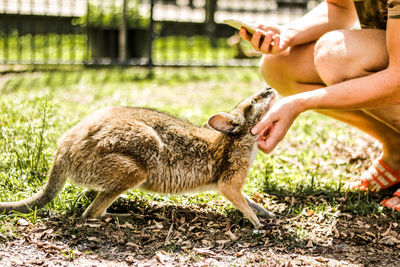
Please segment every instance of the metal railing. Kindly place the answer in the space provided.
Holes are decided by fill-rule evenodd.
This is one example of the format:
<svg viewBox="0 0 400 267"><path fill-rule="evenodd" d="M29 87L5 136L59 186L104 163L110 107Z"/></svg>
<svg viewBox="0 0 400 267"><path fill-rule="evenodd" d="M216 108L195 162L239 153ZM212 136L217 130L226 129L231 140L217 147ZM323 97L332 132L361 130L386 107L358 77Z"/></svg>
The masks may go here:
<svg viewBox="0 0 400 267"><path fill-rule="evenodd" d="M281 24L286 23L300 16L317 3L317 1L291 0L111 0L0 0L0 63L5 64L68 64L107 65L184 66L198 66L257 65L257 56L252 53L249 45L239 39L234 29L222 23L222 19L237 18L250 22L261 21Z"/></svg>

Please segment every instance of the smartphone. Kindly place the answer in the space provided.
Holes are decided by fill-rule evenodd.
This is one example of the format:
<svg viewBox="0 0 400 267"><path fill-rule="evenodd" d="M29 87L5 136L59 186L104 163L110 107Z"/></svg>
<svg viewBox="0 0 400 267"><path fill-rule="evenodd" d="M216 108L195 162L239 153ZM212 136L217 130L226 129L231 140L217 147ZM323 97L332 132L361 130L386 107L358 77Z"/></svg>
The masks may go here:
<svg viewBox="0 0 400 267"><path fill-rule="evenodd" d="M251 25L245 23L241 21L234 19L227 19L223 21L223 22L228 25L239 30L243 27L247 30L247 32L253 35L257 29L257 28ZM265 37L265 35L263 32L263 37Z"/></svg>

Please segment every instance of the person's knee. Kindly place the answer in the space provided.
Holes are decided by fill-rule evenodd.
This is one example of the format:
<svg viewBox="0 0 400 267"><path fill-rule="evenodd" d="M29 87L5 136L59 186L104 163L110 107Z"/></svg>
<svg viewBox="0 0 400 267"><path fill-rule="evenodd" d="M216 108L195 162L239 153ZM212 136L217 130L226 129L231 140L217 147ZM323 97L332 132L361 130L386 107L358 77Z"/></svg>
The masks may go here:
<svg viewBox="0 0 400 267"><path fill-rule="evenodd" d="M287 74L287 71L285 71L285 65L287 64L283 57L278 55L273 55L269 54L263 56L261 60L260 67L260 71L266 83L270 86L277 90L280 94L285 95L289 94L285 91L288 89L287 83L290 79Z"/></svg>
<svg viewBox="0 0 400 267"><path fill-rule="evenodd" d="M263 56L260 63L260 71L264 79L269 85L272 80L272 84L274 79L280 74L279 71L280 67L279 66L279 57L278 57L274 55L263 55Z"/></svg>
<svg viewBox="0 0 400 267"><path fill-rule="evenodd" d="M335 84L348 79L348 67L352 65L351 62L352 58L346 51L345 39L342 31L333 31L325 34L317 41L315 46L314 53L314 61L315 67L322 80L328 85Z"/></svg>

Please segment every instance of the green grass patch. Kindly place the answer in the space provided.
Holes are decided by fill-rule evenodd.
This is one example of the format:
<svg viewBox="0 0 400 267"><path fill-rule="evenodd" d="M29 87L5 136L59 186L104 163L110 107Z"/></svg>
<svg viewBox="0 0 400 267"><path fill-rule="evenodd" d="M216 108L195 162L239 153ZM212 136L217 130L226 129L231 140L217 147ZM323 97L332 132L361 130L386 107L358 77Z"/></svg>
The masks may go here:
<svg viewBox="0 0 400 267"><path fill-rule="evenodd" d="M92 59L90 48L87 47L87 36L84 34L49 34L45 35L41 34L31 35L32 34L20 35L15 31L7 35L4 34L0 35L0 61L25 62L36 62L45 63L49 62L72 63L81 63ZM174 36L155 38L153 45L153 60L155 64L222 64L228 60L234 59L237 52L235 47L228 45L227 38L221 38L211 39L205 36L199 36L190 37L182 36ZM257 58L253 63L257 65ZM142 41L147 42L147 40Z"/></svg>
<svg viewBox="0 0 400 267"><path fill-rule="evenodd" d="M231 110L240 100L265 86L256 68L227 68L207 69L201 68L179 69L155 69L151 79L144 68L116 68L88 69L76 67L56 70L47 70L3 76L0 99L0 195L0 201L14 201L29 197L41 188L52 163L52 156L57 146L57 139L68 129L90 113L102 107L114 105L152 107L187 119L198 125L203 125L212 114ZM339 211L364 216L373 214L385 221L389 217L397 219L398 215L382 208L377 204L389 194L368 194L345 191L344 184L348 181L357 179L360 174L379 153L379 147L372 141L352 128L312 112L307 112L298 118L286 137L272 154L266 155L260 152L250 172L244 190L248 195L265 194L264 205L280 216L295 217L310 211L323 216L329 221L335 219ZM236 211L216 193L208 193L179 196L163 196L131 189L125 197L140 203L155 201L209 208L226 214L235 222L244 221ZM28 215L0 215L0 221L12 223L22 216L33 222L39 217L57 213L63 215L80 215L91 199L90 195L84 194L84 189L68 183L58 197L43 209ZM310 230L299 227L293 229L295 237L307 236ZM0 226L0 235L11 235L8 226Z"/></svg>

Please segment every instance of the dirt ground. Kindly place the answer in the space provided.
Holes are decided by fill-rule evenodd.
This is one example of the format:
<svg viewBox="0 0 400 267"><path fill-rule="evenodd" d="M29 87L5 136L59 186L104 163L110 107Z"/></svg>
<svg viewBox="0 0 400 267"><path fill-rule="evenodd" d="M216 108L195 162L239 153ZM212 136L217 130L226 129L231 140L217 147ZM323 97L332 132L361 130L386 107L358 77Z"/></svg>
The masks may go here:
<svg viewBox="0 0 400 267"><path fill-rule="evenodd" d="M254 230L251 224L236 210L224 215L214 210L210 210L209 205L191 207L143 201L123 200L117 203L117 208L131 213L129 217L107 217L101 220L93 219L84 221L73 216L59 216L49 214L33 224L24 219L19 219L16 232L7 236L0 236L0 266L182 266L315 266L370 266L379 264L381 266L397 266L400 261L399 225L389 218L386 222L381 220L377 221L374 216L368 217L337 212L331 216L306 211L295 217L278 216L274 219L260 219L265 226L260 230ZM263 202L267 197L258 194L253 196L256 201ZM308 234L303 236L298 229L302 229ZM279 204L269 203L272 207Z"/></svg>

